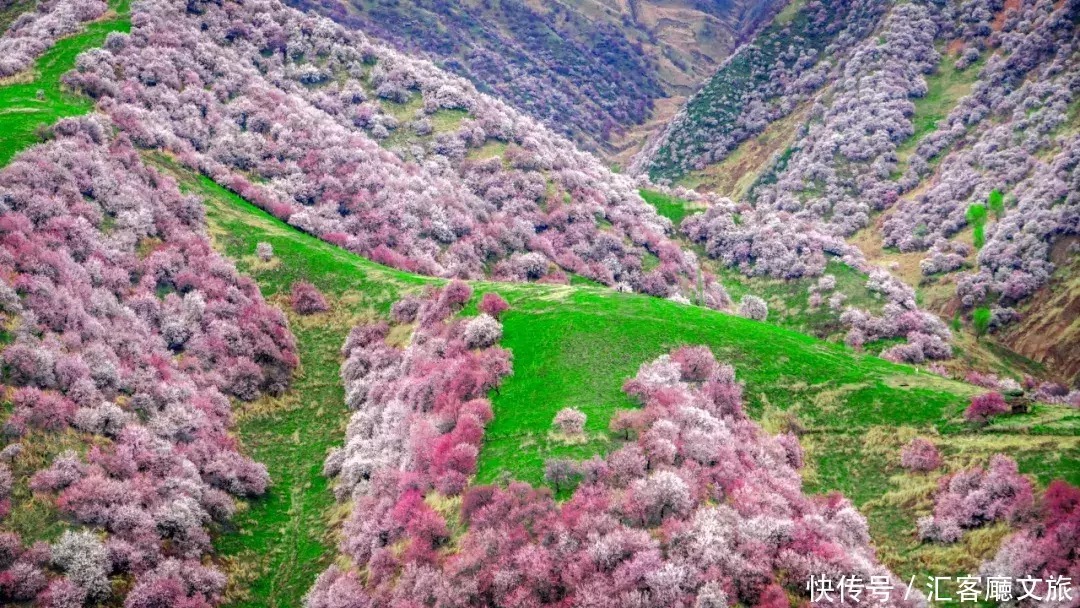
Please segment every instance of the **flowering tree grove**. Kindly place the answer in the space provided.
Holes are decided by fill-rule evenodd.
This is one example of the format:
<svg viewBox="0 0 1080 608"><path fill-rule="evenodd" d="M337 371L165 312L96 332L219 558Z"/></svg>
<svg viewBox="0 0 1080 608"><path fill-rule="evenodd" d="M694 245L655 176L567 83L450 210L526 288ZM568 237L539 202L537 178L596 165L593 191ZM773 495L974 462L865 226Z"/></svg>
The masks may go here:
<svg viewBox="0 0 1080 608"><path fill-rule="evenodd" d="M50 546L42 542L27 546L13 533L0 533L0 603L32 602L55 608L105 603L133 608L168 605L205 606L218 602L224 589L225 577L202 563L202 557L211 550L209 528L227 521L235 509L233 497L263 494L270 482L265 467L242 456L232 434L229 396L245 399L284 391L298 362L292 336L282 314L265 303L253 282L238 275L230 263L213 251L206 236L200 200L181 194L174 181L145 166L125 134L113 138L109 121L95 116L60 121L54 140L24 152L0 173L0 291L3 319L14 335L2 352L4 393L13 407L4 424L4 463L0 465L0 520L11 510L12 467L29 477L29 490L56 509L67 531ZM21 444L22 440L51 441L61 434L78 438L86 453L64 452L42 466ZM114 597L114 589L131 589L125 597ZM129 584L113 586L120 577Z"/></svg>
<svg viewBox="0 0 1080 608"><path fill-rule="evenodd" d="M75 33L87 22L102 16L108 7L103 0L55 0L38 4L35 10L23 13L10 24L0 37L0 78L10 77L31 67L34 61L55 44L56 39Z"/></svg>
<svg viewBox="0 0 1080 608"><path fill-rule="evenodd" d="M977 528L998 521L1020 522L1030 515L1033 503L1033 487L1030 481L1018 473L1016 462L1000 453L991 458L988 468L972 468L939 478L933 514L920 519L918 523L919 536L923 539L949 543L959 540L963 530Z"/></svg>
<svg viewBox="0 0 1080 608"><path fill-rule="evenodd" d="M452 318L446 290L431 289L410 306L421 321L404 350L386 345L387 324L357 326L346 343L343 373L354 414L345 448L332 453L325 464L340 499L352 502L352 516L345 525L340 549L354 566L333 565L321 575L305 600L308 608L406 605L419 599L436 606L571 605L584 607L786 605L788 593L803 595L809 574L890 575L874 558L865 520L848 501L837 495L812 498L800 492L801 449L793 436L768 437L742 410L741 388L731 367L719 365L706 347L687 347L643 365L623 389L644 407L619 417L634 437L609 455L580 462L554 458L545 464L545 476L554 489L572 494L564 503L555 502L551 490L517 482L496 486L469 484L490 407L482 395L510 371L508 353L497 346L471 350L462 339L467 320ZM887 605L926 605L918 592L906 600L896 594Z"/></svg>
<svg viewBox="0 0 1080 608"><path fill-rule="evenodd" d="M546 128L428 62L411 58L321 17L301 13L275 0L212 2L199 0L190 7L165 0L145 0L134 4L132 33L112 33L103 48L84 53L64 81L98 100L99 107L139 146L169 150L186 166L199 171L298 228L384 264L414 272L447 277L479 278L488 272L499 280L567 281L569 272L609 285L624 284L637 291L665 297L689 289L696 272L695 260L670 239L674 227L639 197L630 178L617 175ZM464 113L450 130L432 132L432 116ZM390 110L391 105L420 100L418 112L399 120ZM415 143L387 150L389 136L408 133ZM660 265L646 272L642 265L647 253L660 258ZM492 147L506 149L499 157L486 154Z"/></svg>

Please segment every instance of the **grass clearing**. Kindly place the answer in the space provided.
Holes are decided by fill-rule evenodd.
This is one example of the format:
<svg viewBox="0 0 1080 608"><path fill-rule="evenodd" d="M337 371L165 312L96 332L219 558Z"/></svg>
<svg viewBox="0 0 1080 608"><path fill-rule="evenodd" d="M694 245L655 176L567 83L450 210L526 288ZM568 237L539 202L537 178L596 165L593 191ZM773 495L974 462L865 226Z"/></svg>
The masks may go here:
<svg viewBox="0 0 1080 608"><path fill-rule="evenodd" d="M835 292L845 295L843 306L852 306L864 309L876 314L880 313L885 303L883 296L866 288L867 276L860 272L834 259L828 261L824 273L836 277L836 289L821 293L824 301L819 307L810 306L810 289L817 281L817 277L789 280L773 279L765 277L747 277L735 269L722 267L714 261L700 256L701 263L711 266L710 270L716 275L736 304L745 295L755 295L764 299L769 305L768 322L790 329L822 338L840 338L846 329L839 321L839 312L829 309L828 300Z"/></svg>
<svg viewBox="0 0 1080 608"><path fill-rule="evenodd" d="M644 200L655 208L660 215L671 220L677 230L685 217L704 210L706 206L700 203L696 203L663 193L646 189L640 189L639 194Z"/></svg>
<svg viewBox="0 0 1080 608"><path fill-rule="evenodd" d="M475 161L486 160L492 158L504 158L509 146L507 142L496 140L488 140L483 145L478 148L473 148L469 149L466 155L467 159Z"/></svg>
<svg viewBox="0 0 1080 608"><path fill-rule="evenodd" d="M30 479L34 472L44 469L58 456L69 450L84 456L93 445L109 443L104 438L69 428L61 432L33 430L17 440L23 450L9 464L14 481L12 488L12 510L0 523L0 531L9 531L17 533L26 545L39 541L54 542L60 537L66 527L57 509L53 497L35 493L30 490ZM0 425L11 413L10 395L4 395L3 404L0 408Z"/></svg>
<svg viewBox="0 0 1080 608"><path fill-rule="evenodd" d="M463 120L468 117L468 112L464 110L452 109L441 109L425 117L430 121L432 129L431 133L424 135L419 135L415 130L411 121L406 118L399 125L388 137L379 141L380 145L391 150L399 150L403 153L411 155L409 148L415 145L426 147L439 135L457 130ZM383 100L384 107L397 105L395 103Z"/></svg>
<svg viewBox="0 0 1080 608"><path fill-rule="evenodd" d="M232 606L297 607L316 577L335 557L334 523L344 518L321 471L328 448L342 445L349 416L344 404L344 390L339 378L340 349L350 328L362 320L386 313L403 290L420 286L430 281L381 267L283 224L205 177L188 173L165 156L154 154L147 159L180 179L182 190L203 196L210 221L210 232L215 248L232 258L240 271L254 277L266 299L285 310L296 338L301 364L290 390L281 397L236 405L236 430L248 455L267 465L273 482L267 496L248 502L214 543L221 563L230 576L227 601ZM313 282L330 300L332 311L308 317L297 317L288 310L287 293L298 278ZM264 241L272 244L275 258L268 264L254 257L255 244Z"/></svg>
<svg viewBox="0 0 1080 608"><path fill-rule="evenodd" d="M410 91L408 100L401 102L393 101L386 99L378 98L377 101L385 113L393 117L402 123L412 121L423 108L423 96L417 91Z"/></svg>
<svg viewBox="0 0 1080 608"><path fill-rule="evenodd" d="M90 99L66 89L60 81L61 76L74 67L76 57L86 49L102 46L108 33L115 31L128 32L131 26L129 0L115 0L109 4L111 9L106 18L88 24L82 32L59 40L39 58L32 73L25 74L8 84L0 86L0 166L4 166L21 150L40 141L48 126L62 118L84 114L94 106Z"/></svg>

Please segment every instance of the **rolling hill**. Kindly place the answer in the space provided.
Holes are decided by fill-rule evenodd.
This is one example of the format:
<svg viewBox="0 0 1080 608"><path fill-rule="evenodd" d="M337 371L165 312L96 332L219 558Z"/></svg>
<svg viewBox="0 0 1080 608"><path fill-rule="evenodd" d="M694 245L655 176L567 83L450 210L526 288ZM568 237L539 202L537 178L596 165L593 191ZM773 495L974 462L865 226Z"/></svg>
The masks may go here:
<svg viewBox="0 0 1080 608"><path fill-rule="evenodd" d="M919 19L950 23L922 3L858 5L819 52L851 53L836 65L847 77L829 80L830 59L818 65L825 82L733 148L785 146L738 202L618 176L529 119L457 79L363 36L272 2L177 3L138 0L115 4L74 35L60 34L15 81L0 83L0 300L3 391L0 395L0 601L17 606L370 606L421 598L431 605L583 604L789 606L807 602L804 576L826 569L894 580L975 573L1059 572L1080 484L1080 415L1050 383L1012 389L1004 378L968 373L992 347L971 335L982 300L948 329L917 306L943 310L936 280L907 288L913 252L884 243L888 230L946 178L935 172L847 234L860 215L842 210L842 201L880 183L848 178L872 165L878 181L919 174L927 142L954 147L933 171L964 161L997 183L994 151L1035 146L999 203L988 189L984 213L963 213L986 253L1020 256L1013 270L1048 272L1016 326L1069 334L1073 275L1068 238L1053 240L1052 268L1029 264L1040 252L1000 246L1018 234L1009 223L1032 219L1056 239L1073 205L1067 56L1039 88L1022 78L1015 93L1064 111L1063 120L1037 103L994 108L1031 127L1033 140L993 149L999 116L944 145L935 136L1001 66L990 56L963 65L964 48L932 49ZM856 130L847 143L909 153L900 177L868 158L820 161L828 130L849 119L863 82L880 85L882 114L911 124L899 143ZM1007 16L988 25L1016 34L986 41L1007 62L1021 62L1033 32L1070 36L1075 6L1036 4L1027 21ZM833 27L818 3L795 4L758 41L799 28ZM1015 349L1071 360L1068 342L1033 342L994 327ZM887 361L936 352L946 336L957 354L950 368ZM908 113L894 84L922 79L914 64L930 72L925 94ZM1003 350L993 360L1010 377L1030 364ZM767 298L766 322L746 319L754 293ZM810 123L791 139L764 136L804 117ZM568 409L583 415L581 430L552 424ZM296 305L299 290L326 300L326 311ZM711 183L708 165L679 176ZM800 173L812 160L829 166Z"/></svg>
<svg viewBox="0 0 1080 608"><path fill-rule="evenodd" d="M495 290L509 301L502 345L513 353L513 372L492 399L494 418L487 428L476 475L481 482L507 477L542 484L544 459L563 457L583 459L619 445L618 435L607 430L607 421L617 411L635 406L619 389L641 364L681 344L706 344L744 380L748 411L772 432L797 428L807 454L806 487L813 492L841 491L852 499L869 519L871 533L885 563L901 576L974 567L987 555L985 546L967 543L943 553L914 537L915 519L924 513L934 482L906 477L898 466L899 449L912 435L934 436L952 470L986 461L990 455L1005 448L1044 485L1057 476L1080 482L1080 446L1075 409L1045 405L978 431L965 424L960 415L977 388L852 352L846 348L773 326L661 300L591 287L474 283L474 294ZM238 525L251 533L223 537L219 545L254 591L244 592L242 605L288 605L302 594L320 562L308 563L293 546L334 545L334 524L341 518L320 474L321 464L292 452L341 441L345 422L340 385L334 382L337 399L305 403L301 396L266 402L240 414L240 428L256 457L269 463L272 476L291 480L285 487L304 488L302 493L255 503ZM295 231L203 179L189 182L192 190L205 196L211 230L219 247L256 278L272 303L299 277L313 282L334 301L332 312L310 319L292 317L305 366L297 391L309 377L329 384L338 369L337 349L354 323L382 318L402 293L418 293L429 282L378 266ZM564 444L550 438L552 415L570 405L588 412L588 443ZM278 266L265 267L251 254L259 241L273 244ZM303 584L277 586L284 567ZM335 424L326 419L334 407L343 414ZM261 521L281 521L281 528L261 526ZM311 505L322 505L322 514L310 512ZM279 539L278 529L293 530ZM1007 532L997 527L995 539Z"/></svg>

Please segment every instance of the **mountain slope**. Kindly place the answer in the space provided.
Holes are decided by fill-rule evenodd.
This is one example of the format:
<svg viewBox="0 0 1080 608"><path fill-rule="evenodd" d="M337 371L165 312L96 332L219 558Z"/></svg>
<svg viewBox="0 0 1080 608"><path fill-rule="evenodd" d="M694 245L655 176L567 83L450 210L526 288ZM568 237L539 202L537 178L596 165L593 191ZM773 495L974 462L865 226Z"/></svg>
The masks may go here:
<svg viewBox="0 0 1080 608"><path fill-rule="evenodd" d="M876 25L887 4L873 0L855 1L837 0L822 2L792 2L765 27L753 40L733 54L690 99L659 137L640 153L630 169L635 172L647 172L654 180L673 179L721 160L743 141L759 132L770 122L785 116L822 86L835 57L868 34Z"/></svg>
<svg viewBox="0 0 1080 608"><path fill-rule="evenodd" d="M114 35L104 49L95 50L66 81L88 93L139 145L170 150L182 161L307 231L394 266L433 275L566 282L568 272L604 283L666 296L689 290L695 264L669 238L670 224L641 199L628 178L614 174L536 122L426 62L412 59L317 17L304 15L276 3L194 5L184 10L168 2L142 2L132 10L145 21L128 36Z"/></svg>
<svg viewBox="0 0 1080 608"><path fill-rule="evenodd" d="M0 163L6 164L21 149L38 141L46 128L60 118L86 113L93 105L85 96L75 95L59 86L62 75L73 68L78 54L87 49L100 46L109 32L130 30L129 2L117 1L110 5L111 10L76 33L59 39L49 48L44 42L53 40L38 31L33 32L41 54L34 58L30 52L24 53L17 63L24 70L13 75L6 81L0 81L0 104L3 108L0 117L4 128L0 130ZM33 58L33 65L27 64Z"/></svg>
<svg viewBox="0 0 1080 608"><path fill-rule="evenodd" d="M0 598L7 605L32 600L79 604L104 596L129 606L219 603L296 607L322 567L351 567L334 552L351 504L333 502L320 457L328 446L341 444L348 414L339 370L341 344L354 325L388 316L390 303L446 281L393 269L356 255L362 232L319 231L318 219L344 222L356 209L341 204L339 182L355 178L352 163L368 160L394 185L387 190L407 200L414 193L396 181L402 174L468 192L450 143L391 136L387 118L436 104L454 91L424 81L402 99L396 86L409 81L407 68L378 84L391 83L361 127L336 112L358 89L321 95L342 65L319 53L338 30L319 20L300 19L276 5L226 3L224 7L135 1L133 35L111 34L62 81L97 95L99 112L42 129L43 145L24 152L3 172L4 383L20 385L20 391L3 391L0 416L8 431L31 425L19 449L8 449L13 433L4 433L0 510L2 531L57 543L24 548L20 539L0 533ZM744 380L751 419L731 419L743 432L739 446L757 464L775 464L775 470L757 471L751 487L782 485L784 501L830 520L804 529L816 540L811 545L836 558L841 553L815 539L837 537L861 561L879 560L907 580L907 576L969 574L994 551L1010 526L1004 522L966 533L960 543L945 547L919 541L915 521L932 509L937 485L948 476L1007 450L1040 486L1059 476L1077 483L1080 472L1076 409L1038 403L980 426L961 421L968 398L981 389L765 324L669 300L592 286L472 281L476 291L504 293L512 308L503 314L504 345L521 355L495 397L490 439L480 453L482 479L532 479L539 487L540 463L550 456L588 457L626 447L627 435L638 430L654 435L648 452L664 453L672 426L640 421L614 432L606 424L614 414L638 411L619 389L638 367L679 345L704 342ZM634 243L638 222L621 214L637 209L640 200L626 181L586 165L584 174L551 174L530 155L546 148L518 136L464 144L475 156L495 155L487 171L526 183L530 174L568 187L565 220L597 230L576 236L605 242L601 261L612 277L637 270L617 246L636 247L642 265L678 263L655 242L657 261ZM755 498L777 498L773 487L737 501L747 538L783 544L792 541L772 507L754 505ZM700 398L671 383L671 364L642 368L649 415ZM286 290L306 278L329 296L331 310L308 317L282 318ZM88 110L57 79L41 80L56 89L18 100L43 118ZM903 472L901 449L915 435L940 446L944 465L928 473ZM587 443L565 442L551 434L551 414L568 405L589 410ZM662 524L666 507L642 511L641 526L623 547L653 547L657 539L696 536ZM670 605L656 591L671 579L649 575L659 563L643 551L626 598ZM753 220L750 205L710 207L712 244L723 243L726 226L736 231ZM464 539L465 499L428 492L420 513L440 511ZM367 49L361 95L371 95L371 73L407 59ZM780 571L791 593L803 593L800 577L813 571L788 554ZM579 501L564 510L543 487L528 491L537 504L573 519ZM790 601L779 586L750 586L738 596ZM436 109L425 117L434 129L459 126L460 114ZM265 34L248 28L251 23L291 38L270 36L265 49L230 43ZM116 365L99 366L97 340L121 346ZM366 134L383 127L396 161L374 149ZM347 144L320 158L316 145L351 129ZM802 494L842 490L869 520L868 528L842 498ZM716 378L719 401L734 402L732 377ZM95 37L60 39L64 53L77 53ZM875 287L914 301L915 296L875 278ZM670 199L661 204L675 217L692 206ZM234 513L226 492L260 495L243 501ZM523 238L557 231L544 224L514 234ZM718 600L736 591L715 586L702 595ZM251 196L278 219L231 192L223 184ZM825 269L832 261L821 247L808 249ZM427 217L405 208L387 221ZM239 451L265 462L272 482ZM30 472L52 464L30 492ZM386 337L406 343L411 332L400 327ZM772 269L783 274L797 265L772 259ZM292 332L301 366L293 378ZM408 519L411 534L433 520ZM592 162L568 152L558 163ZM270 98L263 106L248 98L253 90ZM328 166L331 180L307 181ZM30 137L3 148L14 156ZM656 213L629 214L651 225ZM95 391L106 390L113 403L102 405ZM0 114L0 123L17 122L17 113ZM506 210L505 219L521 213L524 203ZM218 556L206 556L212 533ZM386 260L408 266L417 256ZM390 547L413 559L404 544Z"/></svg>
<svg viewBox="0 0 1080 608"><path fill-rule="evenodd" d="M263 494L270 482L265 467L243 456L234 435L230 396L242 402L287 391L297 362L294 339L281 312L265 303L256 285L213 249L205 235L205 217L199 201L181 195L174 181L145 166L129 140L111 135L97 116L61 120L50 141L22 153L0 172L0 291L3 297L0 414L4 431L0 480L0 604L83 605L129 599L128 606L187 600L205 605L219 601L226 579L202 560L211 550L210 533L229 522L239 498Z"/></svg>
<svg viewBox="0 0 1080 608"><path fill-rule="evenodd" d="M626 131L650 119L657 101L689 93L769 14L779 8L779 2L763 0L688 1L684 0L605 2L591 0L464 2L363 0L326 2L293 1L290 5L324 14L339 22L391 43L401 51L425 53L439 65L474 82L481 90L494 94L589 149L608 154L629 146Z"/></svg>
<svg viewBox="0 0 1080 608"><path fill-rule="evenodd" d="M1075 386L1080 382L1080 357L1076 357L1076 347L1080 342L1080 256L1069 255L1069 249L1078 239L1063 239L1055 244L1050 258L1056 267L1048 283L1019 308L1021 318L1019 322L1001 332L1000 341L1016 352L1038 361L1064 378L1068 384Z"/></svg>
<svg viewBox="0 0 1080 608"><path fill-rule="evenodd" d="M1020 3L874 3L845 21L846 43L827 20L815 20L813 5L794 5L719 70L652 147L640 155L635 167L653 177L737 198L735 203L798 230L784 237L790 243L811 230L843 238L912 287L931 311L952 318L973 333L997 332L1027 313L1062 328L1071 324L1070 305L1027 309L1022 302L1048 283L1056 264L1070 265L1076 249L1065 246L1080 228L1080 201L1077 197L1077 110L1077 3L1028 0ZM1029 343L1024 353L1048 362L1050 376L1074 382L1075 373L1060 365L1061 356L1032 351ZM1067 332L1059 348L1076 350L1075 338ZM727 261L732 250L710 252ZM1058 322L1046 317L1054 310L1064 314ZM770 82L759 93L757 83Z"/></svg>
<svg viewBox="0 0 1080 608"><path fill-rule="evenodd" d="M697 273L696 256L672 239L670 224L641 199L630 179L614 174L536 123L427 63L411 59L316 17L303 15L276 4L195 6L182 12L166 3L143 3L135 11L147 19L128 37L114 34L105 48L88 55L65 81L91 95L139 145L172 151L189 168L197 169L304 230L390 265L431 275L564 282L581 278L659 296L686 298L719 308L731 303L712 273ZM797 252L773 260L772 269L787 276L825 267L825 253L845 255L837 243L819 235L802 248L816 251L813 261L800 260ZM873 332L870 340L919 333L936 336L920 352L946 357L944 325L921 321L901 331ZM789 247L773 238L766 249ZM904 309L914 309L914 300L904 297ZM194 59L184 48L199 49Z"/></svg>
<svg viewBox="0 0 1080 608"><path fill-rule="evenodd" d="M934 436L952 468L983 461L1008 445L1026 472L1036 474L1043 485L1058 476L1078 482L1080 456L1075 413L1067 408L1042 405L981 432L961 423L959 415L977 389L764 324L660 300L590 287L473 283L474 293L500 292L512 305L504 317L504 345L514 352L514 371L493 399L495 415L481 453L479 478L486 481L507 475L541 484L543 460L555 457L585 458L620 446L618 435L606 430L606 420L621 409L633 406L619 388L641 363L677 345L705 343L733 366L746 385L750 413L772 432L798 428L808 457L807 484L811 492L843 491L868 516L873 539L887 564L903 578L927 571L944 572L949 563L914 537L914 520L925 510L925 483L915 504L903 501L909 480L897 475L898 449L914 434ZM305 341L319 327L343 340L353 322L382 318L400 295L419 292L430 281L381 267L300 233L219 188L189 182L204 197L217 245L255 277L266 294L282 294L296 277L310 280L331 297L333 312L314 318L297 330L302 360L318 361L319 369L304 372L317 376L337 374L338 357L305 359L305 351L330 353L335 343L326 335ZM246 443L261 446L275 479L280 466L298 471L293 486L305 488L296 498L255 501L240 521L241 535L223 537L220 546L234 566L239 586L252 588L241 605L293 605L323 559L309 563L276 528L261 521L291 521L287 528L332 546L335 536L325 523L339 521L316 463L276 456L292 452L295 439L327 424L323 420L335 405L294 398L257 407L239 416ZM549 438L551 416L565 406L583 407L589 414L589 444L562 444ZM297 586L271 584L283 563L311 564L297 572ZM258 242L272 243L277 259L273 267L264 266L251 254ZM296 508L299 499L321 494L324 517ZM976 564L984 556L974 547L963 547L959 555ZM340 437L344 429L339 425L330 437Z"/></svg>

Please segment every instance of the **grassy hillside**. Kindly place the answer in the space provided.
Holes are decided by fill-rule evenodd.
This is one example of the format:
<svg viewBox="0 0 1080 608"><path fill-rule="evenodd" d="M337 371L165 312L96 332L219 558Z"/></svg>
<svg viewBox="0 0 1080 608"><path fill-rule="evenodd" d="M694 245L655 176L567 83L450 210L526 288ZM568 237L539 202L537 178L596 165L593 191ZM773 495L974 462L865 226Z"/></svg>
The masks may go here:
<svg viewBox="0 0 1080 608"><path fill-rule="evenodd" d="M932 437L942 449L950 469L985 462L993 452L1007 451L1043 484L1058 476L1080 483L1080 413L1045 405L977 432L960 421L960 412L977 389L904 366L899 366L775 326L662 300L593 287L476 283L476 294L496 289L513 307L505 316L503 345L514 352L514 374L493 397L495 420L489 425L479 467L479 482L514 477L540 484L543 459L554 456L585 457L610 450L620 440L607 430L607 422L616 410L632 406L619 387L643 362L683 343L707 343L745 381L748 408L769 432L799 431L809 458L804 476L809 491L840 491L852 498L869 518L872 532L886 562L903 576L926 572L961 572L993 549L1005 529L991 529L947 550L915 542L914 519L928 511L935 477L905 474L898 466L899 448L915 434ZM341 442L347 417L338 376L338 349L352 323L383 314L398 295L433 281L382 267L294 230L204 179L187 175L186 188L205 195L214 243L257 281L270 299L284 305L280 295L297 277L311 280L333 299L333 312L291 321L299 342L303 369L286 397L245 407L238 414L238 432L250 454L269 465L275 484L268 498L253 501L216 545L232 571L234 604L249 606L293 606L329 559L335 524L345 515L332 498L319 471L326 448ZM585 443L561 444L549 432L553 414L566 405L579 407L589 415ZM260 240L273 244L276 260L266 264L251 255Z"/></svg>
<svg viewBox="0 0 1080 608"><path fill-rule="evenodd" d="M425 284L429 280L384 268L284 225L208 179L183 171L167 158L155 155L148 160L179 178L185 191L201 195L207 203L213 245L234 260L240 270L256 278L265 297L285 310L298 343L301 366L288 393L278 398L265 398L249 404L236 403L237 432L250 456L267 465L274 483L267 495L238 512L231 529L217 539L216 547L230 575L229 600L235 606L298 606L317 574L326 568L335 553L330 528L339 512L321 470L328 448L342 444L348 416L339 375L339 351L349 330L362 320L385 314L404 289ZM297 278L312 281L332 301L333 311L309 317L293 316L287 302L288 290ZM275 259L265 264L253 255L256 242L268 242L274 247Z"/></svg>
<svg viewBox="0 0 1080 608"><path fill-rule="evenodd" d="M101 20L88 24L83 32L61 39L39 59L34 70L23 77L15 76L8 79L8 84L0 83L0 166L6 165L18 151L38 141L47 134L47 127L62 118L86 113L93 107L89 98L66 91L59 81L62 75L73 68L78 54L87 49L101 46L109 32L130 30L129 0L113 0L110 4L111 10Z"/></svg>
<svg viewBox="0 0 1080 608"><path fill-rule="evenodd" d="M747 294L763 298L770 308L767 322L820 338L841 339L845 329L839 320L839 313L825 304L815 307L810 304L811 289L817 281L817 277L789 280L746 276L736 269L723 266L721 262L709 258L702 247L683 237L679 241L682 246L696 253L703 270L713 273L736 303ZM834 259L828 262L824 272L836 278L836 288L822 293L825 300L834 293L844 294L844 306L854 306L879 315L885 302L884 296L866 288L866 275ZM641 189L639 194L663 216L669 218L677 228L684 219L707 208L704 203L697 203L653 190ZM880 352L879 345L871 344L867 346L870 352Z"/></svg>
<svg viewBox="0 0 1080 608"><path fill-rule="evenodd" d="M633 406L621 391L621 383L632 376L640 364L683 344L708 344L720 360L733 364L747 387L747 403L757 417L769 410L796 410L805 425L826 428L857 428L896 422L950 430L970 391L967 387L871 357L862 357L837 344L824 342L771 325L659 299L570 288L554 293L522 293L512 300L513 313L506 316L504 345L515 353L515 373L494 400L496 416L488 429L477 476L483 481L494 479L502 470L534 483L541 483L542 458L562 455L587 456L610 447L617 439L606 431L608 420L616 410ZM556 411L572 405L589 414L590 444L564 445L548 441L547 432ZM841 395L829 405L817 397L832 391Z"/></svg>

